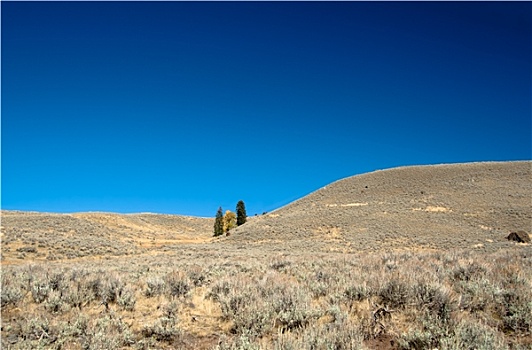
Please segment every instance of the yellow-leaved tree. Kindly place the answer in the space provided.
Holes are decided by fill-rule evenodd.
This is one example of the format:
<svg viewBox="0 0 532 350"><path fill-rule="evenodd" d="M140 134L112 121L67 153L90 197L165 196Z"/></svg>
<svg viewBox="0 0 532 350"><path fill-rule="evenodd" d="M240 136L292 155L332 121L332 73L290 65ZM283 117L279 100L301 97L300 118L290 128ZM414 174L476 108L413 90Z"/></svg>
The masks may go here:
<svg viewBox="0 0 532 350"><path fill-rule="evenodd" d="M224 232L227 232L233 228L236 227L236 217L235 213L234 213L229 210L227 210L223 218L223 226Z"/></svg>

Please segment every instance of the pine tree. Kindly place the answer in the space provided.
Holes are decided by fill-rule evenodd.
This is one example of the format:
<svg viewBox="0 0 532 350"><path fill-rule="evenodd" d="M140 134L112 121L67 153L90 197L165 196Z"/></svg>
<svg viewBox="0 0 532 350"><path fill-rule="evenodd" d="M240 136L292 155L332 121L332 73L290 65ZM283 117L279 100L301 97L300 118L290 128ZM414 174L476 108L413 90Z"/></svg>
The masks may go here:
<svg viewBox="0 0 532 350"><path fill-rule="evenodd" d="M224 224L222 207L219 207L218 212L217 210L214 226L214 237L222 235L224 231Z"/></svg>
<svg viewBox="0 0 532 350"><path fill-rule="evenodd" d="M236 208L237 222L237 226L239 226L243 224L247 221L247 216L244 202L241 199L237 204Z"/></svg>

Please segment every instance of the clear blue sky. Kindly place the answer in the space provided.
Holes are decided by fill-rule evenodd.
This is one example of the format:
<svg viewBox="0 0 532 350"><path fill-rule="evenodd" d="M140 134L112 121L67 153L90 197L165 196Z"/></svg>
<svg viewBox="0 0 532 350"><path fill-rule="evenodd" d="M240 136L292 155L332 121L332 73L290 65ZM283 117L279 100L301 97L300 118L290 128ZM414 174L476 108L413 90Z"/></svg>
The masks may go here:
<svg viewBox="0 0 532 350"><path fill-rule="evenodd" d="M343 177L402 165L531 159L531 3L384 2L378 3L344 2L329 3L195 2L55 2L37 3L1 2L2 24L2 208L56 212L98 211L171 213L214 217L218 206L233 210L241 198L246 204L248 215L270 211Z"/></svg>

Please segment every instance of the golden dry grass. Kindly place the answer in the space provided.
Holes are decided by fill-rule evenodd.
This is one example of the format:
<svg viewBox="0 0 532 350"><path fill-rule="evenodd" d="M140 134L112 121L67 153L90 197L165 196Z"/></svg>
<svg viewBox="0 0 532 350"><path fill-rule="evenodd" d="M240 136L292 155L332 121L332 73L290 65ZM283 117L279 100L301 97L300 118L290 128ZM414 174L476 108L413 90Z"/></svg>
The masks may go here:
<svg viewBox="0 0 532 350"><path fill-rule="evenodd" d="M531 162L513 162L396 169L350 178L331 185L273 213L252 218L228 237L212 238L214 219L150 214L123 215L108 213L53 214L2 211L2 349L45 349L333 349L529 349L532 345L532 246L510 242L504 239L511 229L531 230Z"/></svg>

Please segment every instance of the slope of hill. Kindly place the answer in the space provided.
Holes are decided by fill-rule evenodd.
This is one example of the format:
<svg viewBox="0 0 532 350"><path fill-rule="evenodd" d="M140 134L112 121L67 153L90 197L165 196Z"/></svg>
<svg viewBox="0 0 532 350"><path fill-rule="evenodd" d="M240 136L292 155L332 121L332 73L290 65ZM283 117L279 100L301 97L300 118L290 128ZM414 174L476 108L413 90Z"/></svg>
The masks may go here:
<svg viewBox="0 0 532 350"><path fill-rule="evenodd" d="M2 211L1 225L2 239L2 256L3 260L21 259L28 258L32 260L46 259L50 260L79 258L88 256L123 255L139 254L149 249L164 247L171 244L198 243L210 239L214 219L172 215L152 214L79 213L73 214L59 214L13 211Z"/></svg>
<svg viewBox="0 0 532 350"><path fill-rule="evenodd" d="M289 247L325 251L335 250L346 251L413 248L434 249L455 247L485 249L508 244L505 239L510 231L520 229L530 232L532 227L532 161L517 162L497 162L405 167L373 172L340 180L322 188L284 207L262 216L238 228L225 240L245 244L259 244L276 249Z"/></svg>

